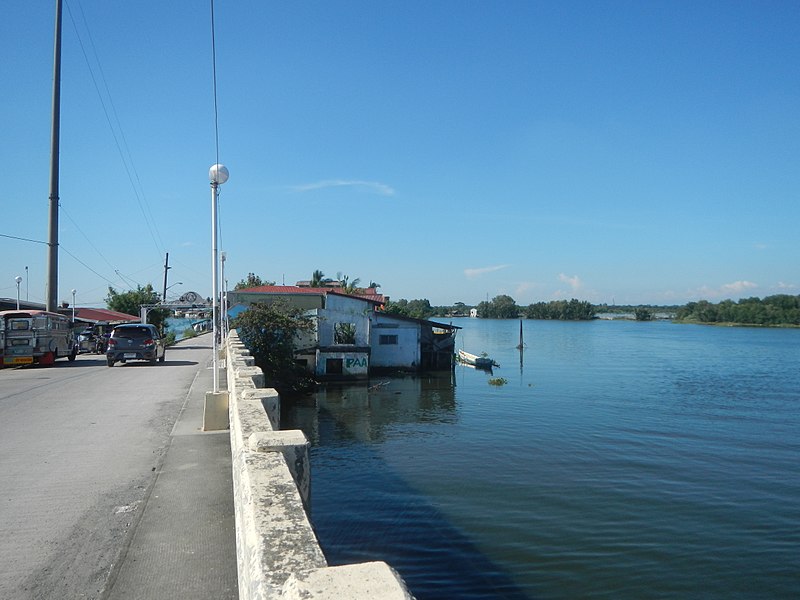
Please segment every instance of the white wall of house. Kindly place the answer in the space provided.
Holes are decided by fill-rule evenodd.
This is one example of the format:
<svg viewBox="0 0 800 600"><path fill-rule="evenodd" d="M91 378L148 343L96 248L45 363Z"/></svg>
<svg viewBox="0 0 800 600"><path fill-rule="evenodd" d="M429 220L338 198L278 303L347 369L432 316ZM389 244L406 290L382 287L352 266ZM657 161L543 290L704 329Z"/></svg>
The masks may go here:
<svg viewBox="0 0 800 600"><path fill-rule="evenodd" d="M373 322L371 330L371 367L416 369L420 363L420 327L417 323L393 318L389 315L375 312L373 316Z"/></svg>
<svg viewBox="0 0 800 600"><path fill-rule="evenodd" d="M327 294L325 309L318 309L318 337L319 345L324 347L336 345L335 334L336 325L349 323L355 325L355 346L369 346L370 340L370 315L373 311L373 304L364 300L333 294Z"/></svg>
<svg viewBox="0 0 800 600"><path fill-rule="evenodd" d="M320 376L328 376L352 378L367 378L369 373L369 353L363 351L359 352L346 350L340 351L326 351L317 351L317 370L316 374Z"/></svg>

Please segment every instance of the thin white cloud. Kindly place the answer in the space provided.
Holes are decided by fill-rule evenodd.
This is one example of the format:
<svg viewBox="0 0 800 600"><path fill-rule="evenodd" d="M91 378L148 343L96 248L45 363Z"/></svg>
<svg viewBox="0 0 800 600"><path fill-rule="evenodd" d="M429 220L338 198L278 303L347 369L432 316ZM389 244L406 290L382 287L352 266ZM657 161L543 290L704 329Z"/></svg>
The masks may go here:
<svg viewBox="0 0 800 600"><path fill-rule="evenodd" d="M738 294L741 294L749 290L759 287L758 284L744 280L734 282L722 285L716 288L704 285L694 290L688 291L688 296L694 298L710 300L733 297Z"/></svg>
<svg viewBox="0 0 800 600"><path fill-rule="evenodd" d="M563 273L558 276L559 281L569 284L573 292L577 291L582 288L582 283L577 275L570 277Z"/></svg>
<svg viewBox="0 0 800 600"><path fill-rule="evenodd" d="M464 270L464 274L465 274L467 278L472 279L476 278L487 273L498 271L506 268L510 265L504 264L505 265L500 265L477 268L468 268Z"/></svg>
<svg viewBox="0 0 800 600"><path fill-rule="evenodd" d="M347 180L336 179L332 180L325 180L317 182L290 186L293 191L301 193L331 188L344 187L358 188L370 192L385 196L392 196L396 193L393 188L383 183L359 180Z"/></svg>
<svg viewBox="0 0 800 600"><path fill-rule="evenodd" d="M534 282L522 282L517 285L515 291L516 297L524 297L532 290L537 286Z"/></svg>
<svg viewBox="0 0 800 600"><path fill-rule="evenodd" d="M723 293L740 293L750 289L758 287L758 284L752 282L746 281L736 281L736 282L725 284L720 288Z"/></svg>
<svg viewBox="0 0 800 600"><path fill-rule="evenodd" d="M781 290L792 290L797 289L798 286L794 284L787 283L780 281L779 280L776 287Z"/></svg>

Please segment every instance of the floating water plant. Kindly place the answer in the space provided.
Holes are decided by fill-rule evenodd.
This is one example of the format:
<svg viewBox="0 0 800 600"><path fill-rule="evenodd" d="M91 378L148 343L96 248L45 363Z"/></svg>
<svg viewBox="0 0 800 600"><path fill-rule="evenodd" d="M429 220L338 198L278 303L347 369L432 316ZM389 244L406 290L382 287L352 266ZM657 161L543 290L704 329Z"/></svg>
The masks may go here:
<svg viewBox="0 0 800 600"><path fill-rule="evenodd" d="M487 382L491 385L500 386L504 385L508 383L507 379L506 379L502 377L499 377L495 378L490 378Z"/></svg>

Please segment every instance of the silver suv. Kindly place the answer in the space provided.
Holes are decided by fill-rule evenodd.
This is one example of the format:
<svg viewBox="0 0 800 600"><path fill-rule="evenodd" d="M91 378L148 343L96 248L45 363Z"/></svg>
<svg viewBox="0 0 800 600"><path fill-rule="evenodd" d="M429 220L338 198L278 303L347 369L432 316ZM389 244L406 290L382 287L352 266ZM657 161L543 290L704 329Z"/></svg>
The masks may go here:
<svg viewBox="0 0 800 600"><path fill-rule="evenodd" d="M108 367L112 367L117 361L124 363L130 360L144 360L154 364L165 361L165 344L156 327L150 324L125 324L116 326L113 330L109 339L106 354Z"/></svg>

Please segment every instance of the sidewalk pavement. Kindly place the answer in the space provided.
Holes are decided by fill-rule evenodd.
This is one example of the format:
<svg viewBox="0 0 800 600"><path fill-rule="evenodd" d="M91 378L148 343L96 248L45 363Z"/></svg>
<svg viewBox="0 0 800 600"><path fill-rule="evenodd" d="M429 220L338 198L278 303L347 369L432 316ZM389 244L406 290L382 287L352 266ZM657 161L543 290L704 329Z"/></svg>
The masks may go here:
<svg viewBox="0 0 800 600"><path fill-rule="evenodd" d="M213 388L210 352L208 362L193 382L184 407L172 431L170 445L154 484L145 500L145 505L120 567L114 571L106 589L105 600L193 599L238 600L236 546L229 431L202 432L204 394ZM225 370L220 369L220 388L225 390Z"/></svg>

